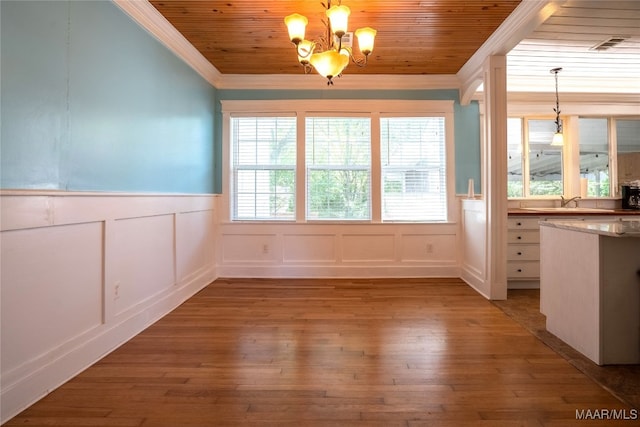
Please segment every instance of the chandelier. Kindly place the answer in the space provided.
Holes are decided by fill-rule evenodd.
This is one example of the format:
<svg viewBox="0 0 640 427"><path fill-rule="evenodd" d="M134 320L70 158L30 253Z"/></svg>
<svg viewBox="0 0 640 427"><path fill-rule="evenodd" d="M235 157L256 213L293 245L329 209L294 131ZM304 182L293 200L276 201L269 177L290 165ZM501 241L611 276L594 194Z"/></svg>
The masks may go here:
<svg viewBox="0 0 640 427"><path fill-rule="evenodd" d="M313 68L321 75L327 79L327 85L333 85L333 78L341 75L350 61L362 68L367 64L367 60L373 49L375 36L377 32L374 28L367 27L361 28L355 31L360 51L363 57L359 58L354 57L350 43L343 43L343 36L346 40L348 18L351 10L346 6L340 4L342 0L338 0L338 5L331 6L331 0L321 5L326 9L327 22L322 21L327 30L326 34L313 41L305 40L305 30L309 19L299 14L295 13L286 17L284 21L287 26L290 40L295 45L299 63L303 66L305 73L309 73Z"/></svg>
<svg viewBox="0 0 640 427"><path fill-rule="evenodd" d="M550 74L551 73L555 75L555 86L556 102L556 106L553 110L556 114L556 118L555 122L556 128L552 141L550 145L553 146L562 146L564 143L562 124L560 117L559 99L558 92L558 73L563 69L559 67L550 70Z"/></svg>

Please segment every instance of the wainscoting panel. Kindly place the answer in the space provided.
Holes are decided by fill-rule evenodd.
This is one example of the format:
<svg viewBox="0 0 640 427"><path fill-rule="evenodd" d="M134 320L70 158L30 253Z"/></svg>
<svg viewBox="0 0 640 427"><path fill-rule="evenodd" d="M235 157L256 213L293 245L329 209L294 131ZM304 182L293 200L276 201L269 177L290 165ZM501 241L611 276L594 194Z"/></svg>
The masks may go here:
<svg viewBox="0 0 640 427"><path fill-rule="evenodd" d="M342 237L342 258L344 262L395 262L395 240L393 234L344 234Z"/></svg>
<svg viewBox="0 0 640 427"><path fill-rule="evenodd" d="M456 235L418 234L408 234L402 236L401 260L409 262L454 262L457 256L456 249Z"/></svg>
<svg viewBox="0 0 640 427"><path fill-rule="evenodd" d="M2 283L1 307L2 323L2 344L1 348L3 388L10 376L19 374L18 370L34 363L47 363L38 359L48 355L59 355L59 347L86 332L99 326L103 322L102 287L103 231L101 222L74 225L18 230L3 233L1 241L2 259L1 279Z"/></svg>
<svg viewBox="0 0 640 427"><path fill-rule="evenodd" d="M336 246L336 236L331 234L321 235L303 234L299 235L293 234L285 234L283 237L283 262L329 263L333 263L337 261Z"/></svg>
<svg viewBox="0 0 640 427"><path fill-rule="evenodd" d="M361 223L315 223L247 222L219 224L221 248L222 253L218 260L217 272L220 277L272 277L276 278L295 277L459 277L458 253L456 249L459 226L455 223L426 223L422 224L390 223L381 224Z"/></svg>
<svg viewBox="0 0 640 427"><path fill-rule="evenodd" d="M222 255L224 262L259 263L277 263L281 257L279 253L280 241L279 236L272 234L250 234L246 235L232 234L223 235L222 242Z"/></svg>
<svg viewBox="0 0 640 427"><path fill-rule="evenodd" d="M212 210L185 212L176 215L176 262L177 280L176 285L185 285L195 275L202 273L206 269L211 267L211 263L215 260L215 248L216 242L215 229L210 226L215 223L215 216Z"/></svg>
<svg viewBox="0 0 640 427"><path fill-rule="evenodd" d="M462 249L461 278L485 297L490 298L490 285L487 281L486 265L487 261L487 229L486 208L484 200L462 200Z"/></svg>
<svg viewBox="0 0 640 427"><path fill-rule="evenodd" d="M134 218L115 221L115 236L114 249L118 254L113 281L113 294L115 302L115 314L120 315L127 310L168 289L177 282L174 261L174 215L162 215L150 217Z"/></svg>
<svg viewBox="0 0 640 427"><path fill-rule="evenodd" d="M103 193L76 193L57 191L1 191L0 199L1 345L1 422L5 421L128 340L217 278L216 263L216 195L151 195Z"/></svg>

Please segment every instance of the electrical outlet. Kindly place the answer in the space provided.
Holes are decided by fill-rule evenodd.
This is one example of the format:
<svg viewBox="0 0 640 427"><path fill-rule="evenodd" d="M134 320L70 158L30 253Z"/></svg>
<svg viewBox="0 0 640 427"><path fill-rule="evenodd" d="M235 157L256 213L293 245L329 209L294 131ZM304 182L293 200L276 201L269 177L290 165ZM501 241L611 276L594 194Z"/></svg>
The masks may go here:
<svg viewBox="0 0 640 427"><path fill-rule="evenodd" d="M120 281L116 281L114 285L114 299L118 299L120 296Z"/></svg>
<svg viewBox="0 0 640 427"><path fill-rule="evenodd" d="M426 253L433 253L433 247L432 243L427 243L426 246Z"/></svg>
<svg viewBox="0 0 640 427"><path fill-rule="evenodd" d="M262 251L263 254L268 254L269 252L269 248L268 244L263 244Z"/></svg>

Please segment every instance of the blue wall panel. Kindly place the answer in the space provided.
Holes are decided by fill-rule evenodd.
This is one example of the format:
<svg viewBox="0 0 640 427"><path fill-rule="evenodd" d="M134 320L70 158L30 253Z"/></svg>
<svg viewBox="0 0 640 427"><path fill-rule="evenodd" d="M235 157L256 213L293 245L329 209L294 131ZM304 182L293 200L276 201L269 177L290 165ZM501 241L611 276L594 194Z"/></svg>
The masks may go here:
<svg viewBox="0 0 640 427"><path fill-rule="evenodd" d="M214 118L215 90L190 68L142 29L110 1L79 2L71 1L24 2L2 1L2 161L1 188L41 188L73 190L150 192L213 193L216 185L214 174Z"/></svg>

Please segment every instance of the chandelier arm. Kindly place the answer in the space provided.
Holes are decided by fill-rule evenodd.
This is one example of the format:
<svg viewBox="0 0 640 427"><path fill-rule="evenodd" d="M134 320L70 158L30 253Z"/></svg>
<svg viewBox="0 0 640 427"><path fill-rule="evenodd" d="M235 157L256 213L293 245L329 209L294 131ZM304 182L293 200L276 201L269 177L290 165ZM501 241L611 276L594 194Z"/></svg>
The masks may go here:
<svg viewBox="0 0 640 427"><path fill-rule="evenodd" d="M357 66L360 67L364 67L367 65L368 59L368 55L364 55L360 58L357 58L353 53L353 49L351 48L345 48L349 53L350 60Z"/></svg>
<svg viewBox="0 0 640 427"><path fill-rule="evenodd" d="M301 58L305 59L311 56L318 42L312 41L312 44L309 50L305 53L301 53L300 48L301 43L299 43L295 45L296 47L297 55Z"/></svg>

